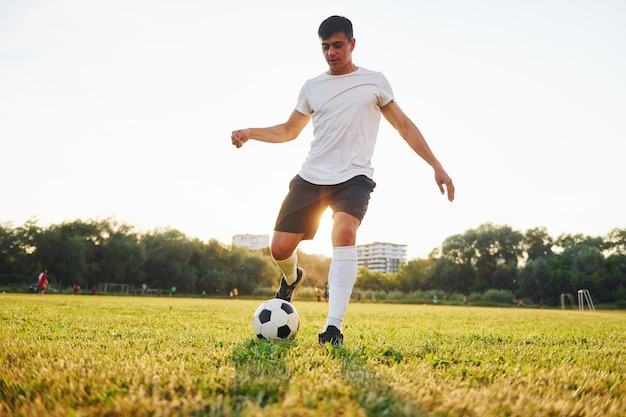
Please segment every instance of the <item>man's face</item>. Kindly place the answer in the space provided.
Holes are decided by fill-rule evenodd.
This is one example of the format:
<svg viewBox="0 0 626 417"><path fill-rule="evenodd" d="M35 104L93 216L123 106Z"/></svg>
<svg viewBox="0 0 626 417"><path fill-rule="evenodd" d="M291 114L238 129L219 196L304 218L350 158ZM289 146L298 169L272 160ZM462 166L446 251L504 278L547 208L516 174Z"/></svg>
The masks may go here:
<svg viewBox="0 0 626 417"><path fill-rule="evenodd" d="M354 69L352 62L351 56L355 43L355 39L348 40L343 32L338 32L327 39L321 41L322 51L329 67L329 75L340 75L352 72Z"/></svg>

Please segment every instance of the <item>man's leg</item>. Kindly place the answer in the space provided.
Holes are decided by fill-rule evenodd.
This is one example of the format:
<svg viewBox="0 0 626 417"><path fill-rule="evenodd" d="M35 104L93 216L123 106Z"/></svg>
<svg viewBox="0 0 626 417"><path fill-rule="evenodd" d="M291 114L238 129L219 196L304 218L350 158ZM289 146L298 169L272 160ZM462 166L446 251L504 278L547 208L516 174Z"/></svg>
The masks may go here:
<svg viewBox="0 0 626 417"><path fill-rule="evenodd" d="M356 233L360 224L359 220L351 215L343 212L336 212L333 217L334 220L332 232L333 256L329 272L329 285L330 289L329 312L327 321L324 327L324 332L330 326L334 326L341 331L343 321L348 305L356 278L358 268L355 242L356 244Z"/></svg>
<svg viewBox="0 0 626 417"><path fill-rule="evenodd" d="M294 233L275 231L273 235L270 252L273 259L278 268L280 269L288 285L293 284L297 278L297 256L296 249L305 234L301 233Z"/></svg>
<svg viewBox="0 0 626 417"><path fill-rule="evenodd" d="M289 302L293 302L294 293L297 288L301 286L306 276L305 271L301 268L297 268L297 256L296 249L304 234L299 234L276 231L273 238L271 252L272 257L275 263L282 273L280 281L280 285L275 297ZM286 254L287 258L283 258Z"/></svg>

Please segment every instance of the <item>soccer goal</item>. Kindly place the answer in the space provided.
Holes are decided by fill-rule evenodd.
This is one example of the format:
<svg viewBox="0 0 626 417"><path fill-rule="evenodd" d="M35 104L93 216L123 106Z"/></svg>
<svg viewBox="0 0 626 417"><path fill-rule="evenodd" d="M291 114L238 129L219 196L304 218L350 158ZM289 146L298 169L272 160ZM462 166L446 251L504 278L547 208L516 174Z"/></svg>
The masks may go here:
<svg viewBox="0 0 626 417"><path fill-rule="evenodd" d="M586 303L590 311L595 311L595 307L591 298L590 293L589 291L585 289L580 289L582 290L578 290L578 302L579 310L583 311L584 309L585 311L585 303Z"/></svg>
<svg viewBox="0 0 626 417"><path fill-rule="evenodd" d="M107 294L117 294L128 295L129 291L129 284L108 283L104 283L99 285L99 292Z"/></svg>
<svg viewBox="0 0 626 417"><path fill-rule="evenodd" d="M572 294L566 293L562 293L560 297L561 306L561 310L566 308L566 301L569 301L570 306L571 304L572 309L576 309L576 305L573 297Z"/></svg>

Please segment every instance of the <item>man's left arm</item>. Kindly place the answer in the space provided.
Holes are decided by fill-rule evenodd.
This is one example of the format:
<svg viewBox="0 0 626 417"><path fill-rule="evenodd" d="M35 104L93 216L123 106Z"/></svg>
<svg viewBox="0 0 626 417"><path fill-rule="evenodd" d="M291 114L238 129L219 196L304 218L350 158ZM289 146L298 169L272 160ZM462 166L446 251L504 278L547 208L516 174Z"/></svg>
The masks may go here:
<svg viewBox="0 0 626 417"><path fill-rule="evenodd" d="M392 101L380 109L386 120L398 131L401 136L416 153L433 168L435 176L435 180L442 194L447 192L449 202L454 200L455 189L451 179L433 153L425 139L417 127L404 113L400 108L395 101Z"/></svg>

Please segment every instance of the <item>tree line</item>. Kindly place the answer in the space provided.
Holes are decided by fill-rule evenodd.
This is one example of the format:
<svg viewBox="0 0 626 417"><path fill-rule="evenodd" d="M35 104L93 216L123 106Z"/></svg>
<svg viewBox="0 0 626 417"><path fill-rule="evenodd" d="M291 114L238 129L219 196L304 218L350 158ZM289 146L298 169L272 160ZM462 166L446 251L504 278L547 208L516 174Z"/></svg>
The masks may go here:
<svg viewBox="0 0 626 417"><path fill-rule="evenodd" d="M100 283L122 283L138 289L145 283L151 288L168 289L175 285L178 293L193 294L226 295L235 287L242 296L252 294L259 288L274 288L278 283L277 271L267 250L251 251L244 247L233 247L213 239L205 242L169 228L140 233L132 226L109 219L100 220L77 220L41 228L35 218L18 227L7 224L0 225L0 287L24 286L35 281L40 271L47 269L50 283L67 289L76 283L85 289ZM466 295L494 290L507 290L521 298L555 304L562 293L576 294L577 289L588 289L598 302L626 302L626 229L613 229L607 236L595 237L578 234L565 234L553 239L544 228L539 227L520 232L508 226L488 223L446 239L425 258L410 259L397 273L376 273L360 269L356 287L361 291L409 292L435 290ZM305 286L323 286L331 259L299 252L299 261L309 275Z"/></svg>
<svg viewBox="0 0 626 417"><path fill-rule="evenodd" d="M260 251L251 251L245 247L232 247L214 239L204 242L196 238L190 238L178 230L168 228L141 233L131 226L109 218L104 220L72 221L46 227L39 226L37 220L33 219L18 227L7 224L0 225L0 286L7 288L26 288L35 281L41 270L47 270L50 287L66 289L78 285L85 289L103 283L114 283L127 284L132 288L140 289L145 283L149 288L168 290L175 285L177 293L219 295L229 294L232 289L237 288L240 295L251 294L257 287L271 287L277 284L277 271L267 249ZM331 261L301 254L311 272L320 274L327 270Z"/></svg>
<svg viewBox="0 0 626 417"><path fill-rule="evenodd" d="M450 236L425 259L414 259L407 262L397 274L371 274L363 270L359 285L371 288L405 292L435 290L467 295L474 293L484 293L490 290L506 290L520 298L525 298L537 303L541 301L554 305L559 304L561 294L576 294L579 289L588 289L596 301L606 303L620 302L626 308L626 229L614 229L605 237L585 236L581 234L564 234L555 239L542 227L532 228L522 233L506 225L502 226L488 223L460 234Z"/></svg>

